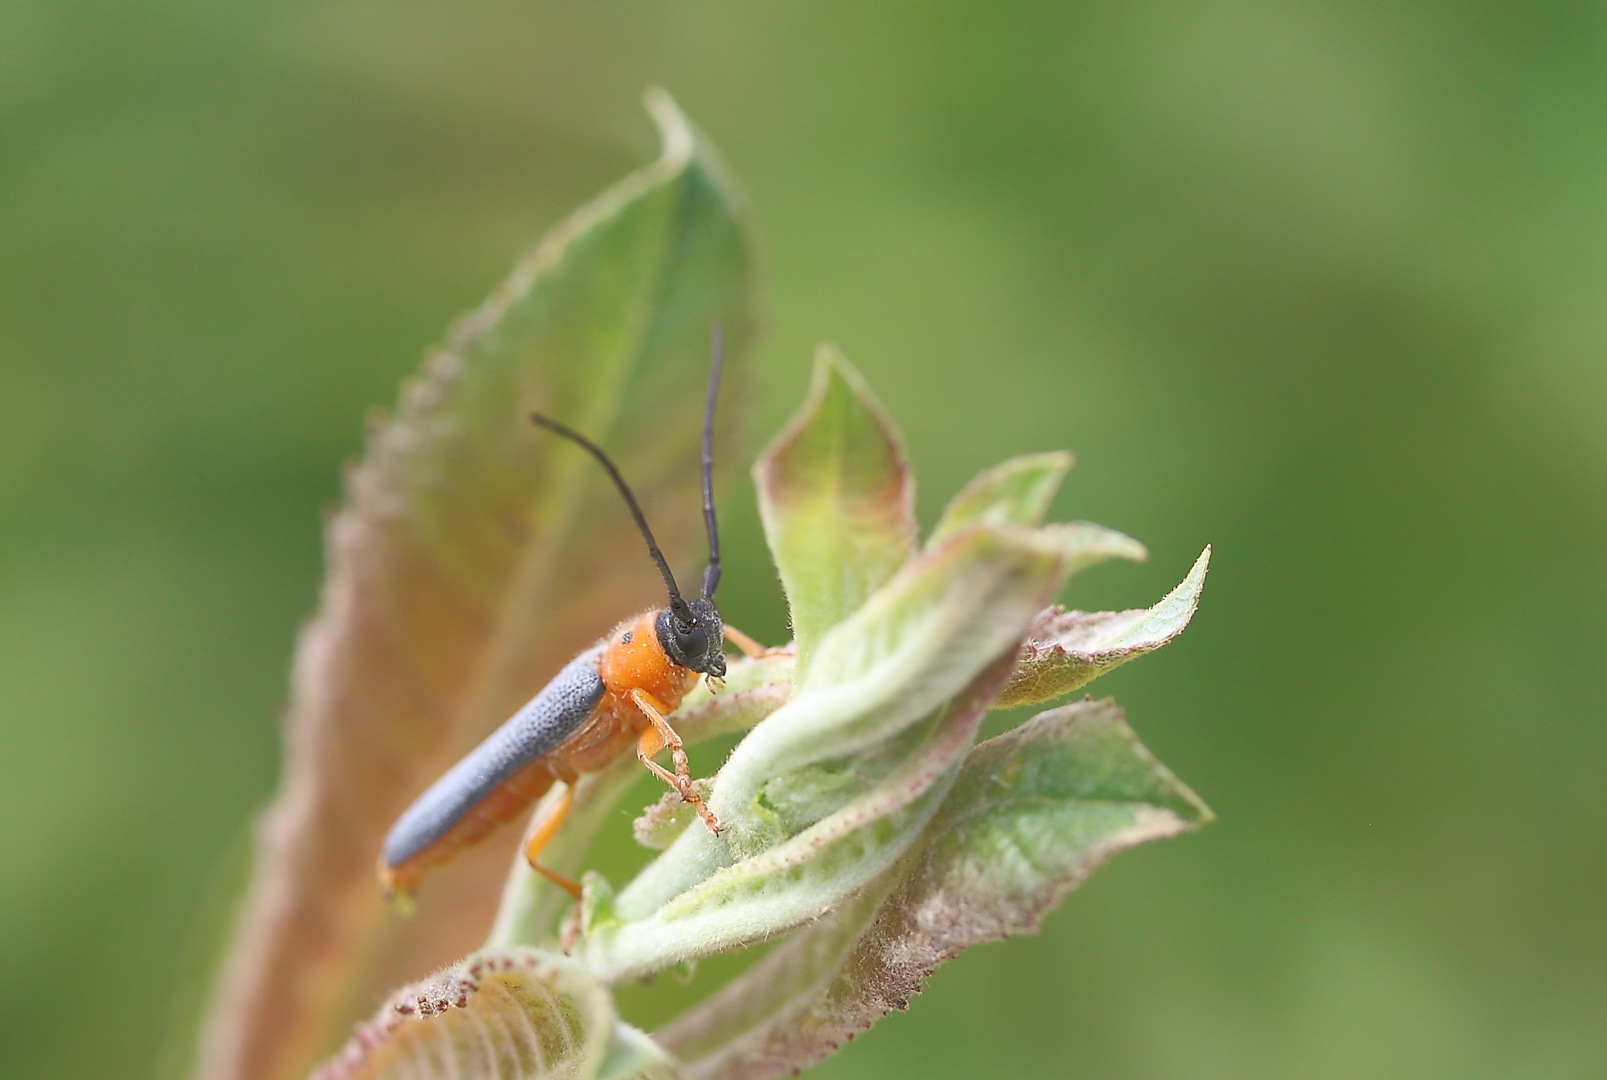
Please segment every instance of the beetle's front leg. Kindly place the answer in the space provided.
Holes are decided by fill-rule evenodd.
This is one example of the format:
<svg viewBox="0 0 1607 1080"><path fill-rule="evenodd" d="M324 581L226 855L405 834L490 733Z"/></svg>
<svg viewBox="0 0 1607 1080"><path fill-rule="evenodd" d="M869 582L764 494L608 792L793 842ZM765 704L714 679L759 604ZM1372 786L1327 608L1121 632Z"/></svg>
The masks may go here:
<svg viewBox="0 0 1607 1080"><path fill-rule="evenodd" d="M721 828L715 816L692 786L688 761L681 739L663 715L662 706L642 690L632 689L632 698L650 723L639 739L637 755L642 764L677 792L685 802L691 804L710 831L718 836ZM665 769L653 760L653 755L666 746L670 747L674 772Z"/></svg>

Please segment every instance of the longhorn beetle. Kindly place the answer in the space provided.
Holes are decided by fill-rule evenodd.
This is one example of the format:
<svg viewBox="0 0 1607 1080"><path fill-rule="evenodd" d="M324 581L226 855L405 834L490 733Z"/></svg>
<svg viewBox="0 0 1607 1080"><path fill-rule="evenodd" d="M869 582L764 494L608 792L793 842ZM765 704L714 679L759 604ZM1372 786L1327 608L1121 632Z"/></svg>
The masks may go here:
<svg viewBox="0 0 1607 1080"><path fill-rule="evenodd" d="M666 719L702 675L717 680L725 675L724 641L728 639L751 657L765 651L737 629L725 626L711 599L720 578L720 555L711 486L713 419L723 355L721 327L713 328L713 356L702 427L701 462L703 509L710 551L699 597L684 598L631 490L606 452L578 432L540 413L530 415L533 423L583 448L601 464L621 494L668 589L669 606L632 616L572 661L511 718L434 783L401 814L385 840L377 874L388 895L411 893L424 874L516 817L557 780L566 784L563 794L533 826L523 851L532 866L578 899L579 885L537 864L537 857L567 814L578 774L602 769L634 744L640 762L689 802L712 832L719 833L718 821L692 787L682 741ZM667 745L671 751L673 772L654 762L653 756Z"/></svg>

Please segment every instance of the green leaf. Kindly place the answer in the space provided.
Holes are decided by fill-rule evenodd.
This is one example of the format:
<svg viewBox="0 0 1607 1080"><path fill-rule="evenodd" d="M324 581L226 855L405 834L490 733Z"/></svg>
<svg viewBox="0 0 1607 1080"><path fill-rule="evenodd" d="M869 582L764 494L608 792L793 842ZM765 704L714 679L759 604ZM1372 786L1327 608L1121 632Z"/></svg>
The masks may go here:
<svg viewBox="0 0 1607 1080"><path fill-rule="evenodd" d="M1036 930L1038 918L1109 855L1142 842L1177 835L1215 820L1210 810L1141 744L1112 700L1079 701L1041 713L1019 727L978 746L970 756L949 800L929 831L931 844L905 890L907 900L921 904L924 920L943 916L948 937L969 941Z"/></svg>
<svg viewBox="0 0 1607 1080"><path fill-rule="evenodd" d="M856 370L829 344L817 352L812 383L805 403L760 457L754 468L761 519L788 599L801 672L806 671L820 637L856 609L912 557L915 550L914 483L897 430Z"/></svg>
<svg viewBox="0 0 1607 1080"><path fill-rule="evenodd" d="M387 827L418 792L535 691L559 666L623 616L660 600L662 588L613 489L579 450L533 428L526 415L537 408L572 424L613 451L670 555L701 549L697 448L712 323L724 320L729 353L727 399L741 399L751 335L751 268L742 201L714 152L662 94L648 102L664 134L664 155L558 225L478 310L460 320L401 396L394 417L371 423L366 456L348 475L346 502L327 527L328 571L320 612L302 634L296 658L281 789L262 826L254 878L205 1036L198 1073L226 1080L299 1079L320 1051L383 991L388 972L418 969L474 947L488 925L515 829L426 882L416 919L404 927L383 908L371 870ZM739 409L723 410L720 462L729 461Z"/></svg>
<svg viewBox="0 0 1607 1080"><path fill-rule="evenodd" d="M610 992L571 960L527 949L485 950L394 994L371 1020L357 1028L343 1051L314 1072L311 1080L456 1080L499 1077L511 1080L613 1080L628 1077L672 1075L673 1063L648 1037L618 1021Z"/></svg>
<svg viewBox="0 0 1607 1080"><path fill-rule="evenodd" d="M950 501L927 543L930 548L966 526L979 523L1012 524L1031 527L1041 524L1053 497L1073 461L1071 453L1060 451L1013 458L978 475Z"/></svg>
<svg viewBox="0 0 1607 1080"><path fill-rule="evenodd" d="M1046 610L1032 628L1022 649L1015 672L996 705L1001 708L1046 702L1080 688L1117 666L1164 646L1184 630L1197 608L1211 552L1207 546L1182 582L1151 608L1118 612L1065 612L1057 607Z"/></svg>
<svg viewBox="0 0 1607 1080"><path fill-rule="evenodd" d="M709 805L725 827L719 837L689 828L617 898L613 920L600 920L581 953L591 969L611 982L780 933L841 903L903 854L941 798L975 733L977 721L1013 668L1016 648L1042 599L1052 595L1081 547L1077 530L972 526L914 560L825 638L793 698L742 741L716 777Z"/></svg>
<svg viewBox="0 0 1607 1080"><path fill-rule="evenodd" d="M1043 601L1054 594L1066 553L1036 532L981 527L967 531L914 560L821 642L817 663L802 679L793 697L741 742L717 776L710 805L725 827L719 839L691 829L621 893L620 911L628 920L645 917L724 866L786 838L784 830L760 800L761 791L791 771L868 750L907 731L959 694L992 661L1015 648Z"/></svg>
<svg viewBox="0 0 1607 1080"><path fill-rule="evenodd" d="M1111 854L1140 843L1177 835L1212 821L1211 812L1139 743L1112 702L1083 701L1038 715L1022 726L976 747L919 846L851 902L799 932L732 983L658 1033L657 1041L684 1061L687 1076L700 1080L765 1080L817 1062L891 1010L903 1008L935 968L971 945L1037 930L1043 916Z"/></svg>

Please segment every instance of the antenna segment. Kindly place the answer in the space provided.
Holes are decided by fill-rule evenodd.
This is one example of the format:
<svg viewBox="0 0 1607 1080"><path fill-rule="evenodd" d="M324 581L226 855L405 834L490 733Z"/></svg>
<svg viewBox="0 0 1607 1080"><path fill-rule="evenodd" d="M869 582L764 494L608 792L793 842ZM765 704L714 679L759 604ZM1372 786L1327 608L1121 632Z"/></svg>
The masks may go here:
<svg viewBox="0 0 1607 1080"><path fill-rule="evenodd" d="M539 426L573 442L591 454L604 468L623 498L655 564L661 573L670 597L670 610L684 627L693 621L692 612L680 592L672 573L630 488L608 455L597 445L567 425L539 413L531 413L530 420ZM714 415L723 364L723 330L721 322L715 322L712 332L712 363L706 398L701 441L701 469L703 508L709 545L709 561L703 573L701 597L711 599L721 575L716 516L712 492L712 448Z"/></svg>
<svg viewBox="0 0 1607 1080"><path fill-rule="evenodd" d="M712 327L712 365L707 391L702 431L702 455L701 459L703 507L709 546L709 561L703 573L701 596L706 599L711 599L721 575L716 516L712 492L712 446L714 413L723 364L723 324L717 320Z"/></svg>
<svg viewBox="0 0 1607 1080"><path fill-rule="evenodd" d="M672 573L632 492L614 464L601 448L573 429L540 413L533 413L529 416L534 423L575 443L587 451L601 463L624 499L639 531L647 545L649 553L664 579L671 601L671 610L682 623L691 622L691 613L680 593Z"/></svg>

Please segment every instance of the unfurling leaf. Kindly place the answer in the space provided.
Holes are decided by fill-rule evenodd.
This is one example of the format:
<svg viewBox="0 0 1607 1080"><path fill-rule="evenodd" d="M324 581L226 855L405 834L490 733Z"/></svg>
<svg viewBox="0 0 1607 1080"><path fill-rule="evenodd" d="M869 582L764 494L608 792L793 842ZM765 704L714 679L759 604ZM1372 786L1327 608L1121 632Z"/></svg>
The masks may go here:
<svg viewBox="0 0 1607 1080"><path fill-rule="evenodd" d="M927 543L930 548L966 526L979 523L1012 524L1030 527L1041 524L1059 484L1073 463L1072 454L1063 451L1017 457L985 471L968 483L949 503Z"/></svg>
<svg viewBox="0 0 1607 1080"><path fill-rule="evenodd" d="M817 1062L891 1010L903 1008L935 968L970 945L1036 930L1044 914L1111 854L1140 843L1183 833L1211 821L1210 811L1140 744L1110 701L1084 701L1047 712L973 749L942 808L905 859L852 901L799 932L745 974L656 1034L657 1042L683 1061L687 1075L698 1080L765 1080Z"/></svg>
<svg viewBox="0 0 1607 1080"><path fill-rule="evenodd" d="M298 642L280 791L262 823L254 875L204 1037L196 1075L207 1080L297 1080L384 989L461 955L482 941L517 831L509 830L425 883L417 918L403 925L384 909L372 872L387 827L408 802L614 621L659 599L662 590L616 495L581 452L533 428L527 414L538 409L570 424L613 450L671 556L700 544L697 443L712 324L723 320L728 351L726 401L741 402L751 335L750 261L741 199L713 151L662 94L648 102L664 134L664 155L561 223L479 309L458 322L419 378L404 388L394 417L372 424L365 458L348 473L346 502L327 527L328 574L320 611ZM722 462L727 462L740 406L722 409Z"/></svg>
<svg viewBox="0 0 1607 1080"><path fill-rule="evenodd" d="M311 1080L467 1080L473 1078L516 1080L603 1080L674 1075L674 1065L648 1038L617 1021L610 992L571 960L527 949L485 950L394 994L373 1019L357 1027L344 1050L313 1073Z"/></svg>
<svg viewBox="0 0 1607 1080"><path fill-rule="evenodd" d="M1208 546L1199 557L1184 580L1150 609L1087 613L1050 608L1035 622L1022 649L1017 668L997 703L999 708L1043 703L1077 690L1109 670L1167 644L1187 626L1198 605L1211 550Z"/></svg>
<svg viewBox="0 0 1607 1080"><path fill-rule="evenodd" d="M801 671L807 670L818 638L856 609L909 559L915 550L914 484L898 433L858 372L832 346L822 346L816 356L812 383L804 405L761 456L754 470L764 531L788 598Z"/></svg>

